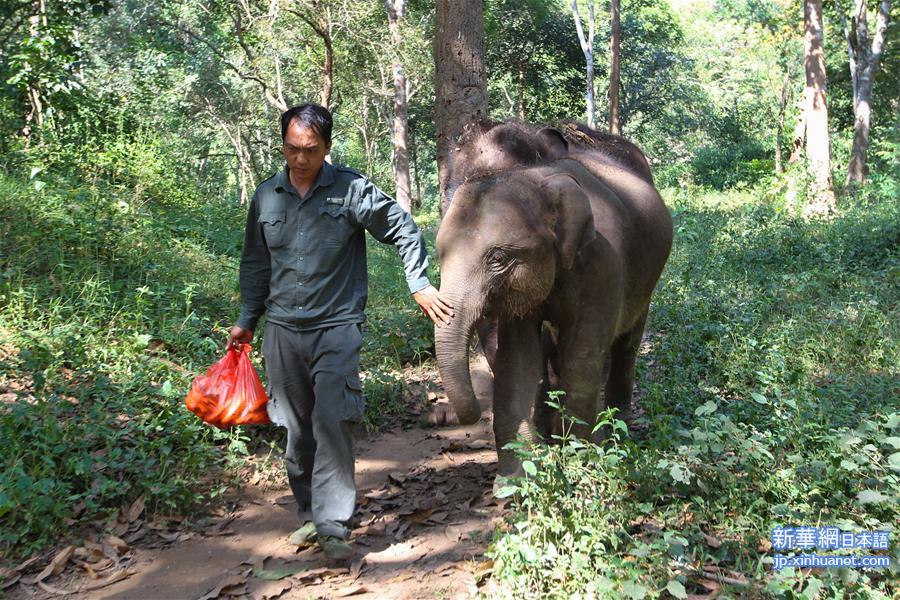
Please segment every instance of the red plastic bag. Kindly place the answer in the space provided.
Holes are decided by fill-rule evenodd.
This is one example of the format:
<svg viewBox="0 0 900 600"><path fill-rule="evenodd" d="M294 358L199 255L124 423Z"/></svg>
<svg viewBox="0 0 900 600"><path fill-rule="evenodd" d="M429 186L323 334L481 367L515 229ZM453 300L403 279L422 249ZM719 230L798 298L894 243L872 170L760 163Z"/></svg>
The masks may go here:
<svg viewBox="0 0 900 600"><path fill-rule="evenodd" d="M211 366L205 375L196 377L185 400L187 408L206 422L223 429L231 426L251 424L264 424L270 422L266 409L267 397L256 371L249 359L249 351L253 348L248 344L243 344L228 350L226 356Z"/></svg>

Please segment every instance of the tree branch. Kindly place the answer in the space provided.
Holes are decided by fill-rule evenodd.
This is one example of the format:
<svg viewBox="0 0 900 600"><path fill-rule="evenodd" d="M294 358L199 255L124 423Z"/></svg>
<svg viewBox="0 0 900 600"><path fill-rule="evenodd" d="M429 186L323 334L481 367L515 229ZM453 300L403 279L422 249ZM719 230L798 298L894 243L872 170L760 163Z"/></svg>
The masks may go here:
<svg viewBox="0 0 900 600"><path fill-rule="evenodd" d="M227 58L225 54L211 42L198 34L187 28L160 18L160 23L182 32L208 47L221 61L238 75L242 79L255 82L260 86L267 101L272 107L282 112L287 111L287 106L272 95L269 84L257 74L247 73Z"/></svg>
<svg viewBox="0 0 900 600"><path fill-rule="evenodd" d="M581 18L578 9L577 0L572 0L571 8L576 27L577 33L580 43L583 52L587 55L589 48L584 32L581 21Z"/></svg>

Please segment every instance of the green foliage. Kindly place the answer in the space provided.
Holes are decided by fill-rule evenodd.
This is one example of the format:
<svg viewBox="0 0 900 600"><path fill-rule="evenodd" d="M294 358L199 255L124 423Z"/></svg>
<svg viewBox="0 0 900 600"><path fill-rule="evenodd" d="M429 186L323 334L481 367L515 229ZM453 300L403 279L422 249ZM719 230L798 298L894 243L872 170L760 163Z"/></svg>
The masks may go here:
<svg viewBox="0 0 900 600"><path fill-rule="evenodd" d="M0 93L10 100L18 114L0 111L0 122L5 130L21 130L26 127L32 129L39 118L53 117L56 110L69 108L80 99L77 93L83 86L83 77L79 77L79 64L84 58L83 47L78 32L92 16L103 14L109 7L108 0L62 0L48 3L13 2L1 12L0 33L4 42L0 47L0 80L5 84ZM8 151L7 140L0 141L0 150Z"/></svg>
<svg viewBox="0 0 900 600"><path fill-rule="evenodd" d="M584 111L584 76L583 57L570 13L565 6L540 0L525 2L510 0L497 0L485 4L486 57L489 75L488 86L492 117L498 119L520 117L519 108L523 107L525 120L533 122L552 122L559 119L576 118Z"/></svg>
<svg viewBox="0 0 900 600"><path fill-rule="evenodd" d="M627 513L619 498L623 494L627 471L628 450L619 444L620 433L626 426L606 413L600 417L597 427L610 427L612 434L605 445L589 444L565 434L558 438L558 445L529 447L519 443L509 445L522 460L523 476L508 481L496 492L499 497L512 497L513 512L508 521L505 533L496 537L489 554L495 559L494 573L503 583L501 597L570 598L577 594L605 597L627 593L628 586L637 584L638 569L632 569L613 554L626 542L618 536L621 520ZM633 571L634 577L624 579L621 586L606 574ZM572 422L565 420L565 428Z"/></svg>
<svg viewBox="0 0 900 600"><path fill-rule="evenodd" d="M182 399L192 374L205 368L221 350L221 334L212 336L218 325L209 315L226 316L235 302L234 283L228 285L232 293L222 293L222 277L236 278L234 257L215 253L205 238L177 235L176 202L151 208L140 194L123 195L110 188L89 186L58 173L36 170L31 181L0 178L0 336L2 384L13 393L12 401L0 405L0 435L6 444L0 476L0 544L22 552L47 545L72 516L89 519L144 494L152 510L179 511L202 500L197 483L213 484L209 468L244 451L241 432L221 433L205 426L183 408ZM232 232L240 227L238 211L208 208L210 218L231 221ZM168 213L169 219L159 217L153 209ZM190 198L189 188L180 198ZM155 183L145 174L144 183ZM202 232L202 222L193 225Z"/></svg>
<svg viewBox="0 0 900 600"><path fill-rule="evenodd" d="M509 531L493 545L498 585L510 598L576 595L653 597L699 593L697 572L710 563L747 577L748 586L722 586L726 594L783 597L850 594L862 597L889 597L896 592L896 571L830 570L813 574L790 569L771 575L771 553L764 549L774 525L834 525L853 532L893 529L900 516L900 388L900 329L897 308L900 297L900 208L886 197L861 197L833 221L806 222L759 200L759 190L715 196L695 190L666 194L675 212L676 245L651 309L649 355L638 364L639 388L649 432L634 441L613 435L599 447L569 439L557 446L521 449L523 458L535 466L508 491L515 492ZM900 552L892 543L895 567Z"/></svg>

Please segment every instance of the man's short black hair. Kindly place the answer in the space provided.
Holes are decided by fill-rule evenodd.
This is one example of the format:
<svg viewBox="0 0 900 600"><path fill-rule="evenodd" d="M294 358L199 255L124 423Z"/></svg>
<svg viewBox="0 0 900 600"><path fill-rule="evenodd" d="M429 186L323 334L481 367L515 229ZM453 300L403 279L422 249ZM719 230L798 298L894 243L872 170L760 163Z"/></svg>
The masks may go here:
<svg viewBox="0 0 900 600"><path fill-rule="evenodd" d="M320 105L312 103L309 103L293 107L284 112L281 117L281 124L282 140L286 138L287 131L292 121L298 120L301 125L312 129L324 141L326 145L330 144L333 124L332 116L328 109Z"/></svg>

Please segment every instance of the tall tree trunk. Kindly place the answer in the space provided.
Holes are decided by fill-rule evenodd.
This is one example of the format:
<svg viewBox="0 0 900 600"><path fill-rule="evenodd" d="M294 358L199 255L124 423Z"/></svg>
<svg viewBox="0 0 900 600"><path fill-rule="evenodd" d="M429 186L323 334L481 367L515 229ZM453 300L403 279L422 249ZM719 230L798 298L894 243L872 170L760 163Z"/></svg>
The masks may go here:
<svg viewBox="0 0 900 600"><path fill-rule="evenodd" d="M449 153L467 124L487 117L487 99L484 48L483 0L436 0L434 58L436 70L436 87L435 118L437 134L437 154L441 199L441 214L445 212L448 202L445 194L446 190Z"/></svg>
<svg viewBox="0 0 900 600"><path fill-rule="evenodd" d="M790 84L791 76L789 68L786 73L781 93L779 109L779 115L776 133L775 154L775 170L777 174L783 173L782 147L785 116L790 88Z"/></svg>
<svg viewBox="0 0 900 600"><path fill-rule="evenodd" d="M520 120L525 121L525 60L521 58L518 62L518 116Z"/></svg>
<svg viewBox="0 0 900 600"><path fill-rule="evenodd" d="M830 148L830 139L828 130L827 89L823 44L822 0L804 0L804 11L805 33L804 38L806 85L807 90L806 153L811 180L810 197L805 212L807 214L827 214L835 211L836 206L831 177Z"/></svg>
<svg viewBox="0 0 900 600"><path fill-rule="evenodd" d="M788 160L788 164L794 164L800 159L806 138L807 104L808 90L805 88L800 101L800 110L797 122L795 126L791 153Z"/></svg>
<svg viewBox="0 0 900 600"><path fill-rule="evenodd" d="M871 120L871 107L874 79L880 62L891 6L891 0L882 0L877 13L875 36L870 46L867 22L867 10L865 0L856 0L855 14L851 20L852 30L848 29L845 22L845 34L848 46L849 64L853 83L855 120L853 141L847 176L847 185L852 188L863 183L868 175L867 157Z"/></svg>
<svg viewBox="0 0 900 600"><path fill-rule="evenodd" d="M621 130L619 120L619 98L620 76L620 40L621 36L620 21L620 0L611 0L611 28L610 51L610 72L609 91L610 113L610 133L617 135L621 135Z"/></svg>
<svg viewBox="0 0 900 600"><path fill-rule="evenodd" d="M320 104L327 108L331 106L333 85L333 68L334 60L333 39L331 31L331 6L327 5L322 6L315 0L310 6L303 5L298 9L286 9L290 12L298 16L322 39L325 50L325 55L323 67L323 75L322 88L320 96Z"/></svg>
<svg viewBox="0 0 900 600"><path fill-rule="evenodd" d="M413 199L413 205L416 209L421 208L422 197L420 172L419 165L417 158L417 149L415 137L415 129L411 126L409 130L410 146L410 153L416 188L416 193Z"/></svg>
<svg viewBox="0 0 900 600"><path fill-rule="evenodd" d="M331 14L330 8L326 7L322 13L319 20L319 29L316 30L322 39L325 47L325 59L323 67L323 84L321 96L321 105L327 108L331 107L333 86L333 74L334 54L330 20Z"/></svg>
<svg viewBox="0 0 900 600"><path fill-rule="evenodd" d="M21 131L26 148L30 146L32 135L36 128L39 132L43 124L43 104L40 86L37 81L31 81L27 87L26 111L24 115L24 125ZM32 39L37 38L41 25L47 26L46 9L44 0L36 0L33 5L33 11L29 19L29 33ZM24 68L29 69L27 62Z"/></svg>
<svg viewBox="0 0 900 600"><path fill-rule="evenodd" d="M392 164L396 190L396 200L404 210L411 213L411 186L408 147L407 82L401 58L402 35L401 22L404 17L406 5L406 0L384 0L388 18L394 55L393 60L394 109L392 142L393 140L393 159Z"/></svg>
<svg viewBox="0 0 900 600"><path fill-rule="evenodd" d="M588 0L588 31L586 36L583 28L577 2L579 0L572 0L571 7L581 48L585 57L586 67L586 107L587 123L589 127L595 128L594 73L593 47L595 30L594 5L594 0Z"/></svg>

